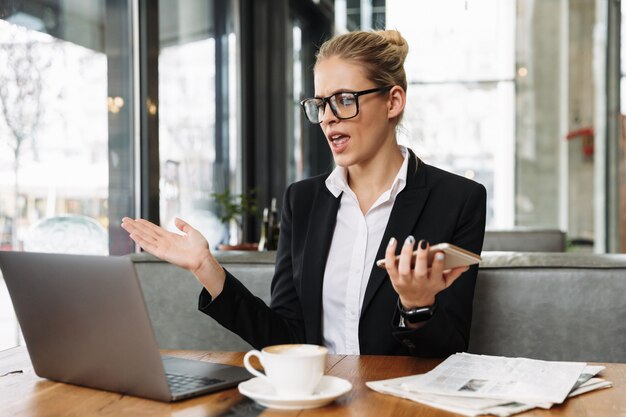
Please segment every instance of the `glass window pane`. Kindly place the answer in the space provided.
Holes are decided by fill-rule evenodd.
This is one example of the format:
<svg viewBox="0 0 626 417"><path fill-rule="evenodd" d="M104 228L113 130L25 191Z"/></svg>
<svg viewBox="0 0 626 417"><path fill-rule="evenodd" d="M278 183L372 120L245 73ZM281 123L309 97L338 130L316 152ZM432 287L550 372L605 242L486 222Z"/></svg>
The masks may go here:
<svg viewBox="0 0 626 417"><path fill-rule="evenodd" d="M407 105L400 130L400 142L409 146L427 163L475 180L481 183L487 188L488 204L487 222L489 227L498 227L512 224L513 207L514 145L514 86L512 82L494 83L430 85L409 85L407 93Z"/></svg>
<svg viewBox="0 0 626 417"><path fill-rule="evenodd" d="M409 42L410 48L405 67L409 81L423 81L486 80L512 79L514 75L514 36L515 0L443 1L387 0L387 28L397 28Z"/></svg>
<svg viewBox="0 0 626 417"><path fill-rule="evenodd" d="M17 250L108 254L107 230L108 224L107 201L108 193L107 58L103 52L62 40L0 19L0 61L5 63L0 70L0 145L4 148L0 155L0 223L2 248ZM125 105L120 100L108 103L110 109Z"/></svg>
<svg viewBox="0 0 626 417"><path fill-rule="evenodd" d="M122 215L134 215L133 125L130 32L130 9L126 0L94 1L66 0L62 2L46 2L33 0L28 2L1 2L0 11L0 147L0 250L19 250L107 255L127 253L133 249L130 241L119 225ZM0 350L20 342L19 332L5 286L0 284Z"/></svg>
<svg viewBox="0 0 626 417"><path fill-rule="evenodd" d="M302 179L303 175L303 158L302 135L301 128L304 116L299 102L303 96L303 74L302 51L302 29L298 26L298 22L292 22L291 52L290 61L287 68L294 68L291 77L291 111L287 119L293 140L287 140L287 182L290 183Z"/></svg>
<svg viewBox="0 0 626 417"><path fill-rule="evenodd" d="M400 131L400 139L413 148L426 162L455 173L474 179L487 187L488 202L487 227L510 227L514 225L515 87L515 0L502 0L435 2L400 0L387 0L387 27L398 29L409 43L409 53L405 62L408 81L407 105Z"/></svg>
<svg viewBox="0 0 626 417"><path fill-rule="evenodd" d="M212 246L227 242L229 229L218 220L212 193L229 189L233 194L238 192L241 175L240 154L236 114L237 105L236 58L237 41L228 2L222 2L228 19L223 33L216 33L215 2L193 1L181 3L169 0L160 0L159 108L159 148L161 175L160 184L160 210L161 224L168 229L175 230L174 217L181 217L200 230ZM237 240L235 229L230 236Z"/></svg>

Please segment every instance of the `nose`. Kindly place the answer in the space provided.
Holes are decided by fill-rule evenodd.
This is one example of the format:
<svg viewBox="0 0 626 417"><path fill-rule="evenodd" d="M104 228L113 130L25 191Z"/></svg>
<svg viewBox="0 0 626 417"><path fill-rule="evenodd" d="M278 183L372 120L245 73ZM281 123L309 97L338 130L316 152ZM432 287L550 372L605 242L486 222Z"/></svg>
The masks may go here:
<svg viewBox="0 0 626 417"><path fill-rule="evenodd" d="M321 124L327 124L331 122L337 122L338 120L336 116L332 110L329 102L327 102L324 107L323 114L322 112Z"/></svg>

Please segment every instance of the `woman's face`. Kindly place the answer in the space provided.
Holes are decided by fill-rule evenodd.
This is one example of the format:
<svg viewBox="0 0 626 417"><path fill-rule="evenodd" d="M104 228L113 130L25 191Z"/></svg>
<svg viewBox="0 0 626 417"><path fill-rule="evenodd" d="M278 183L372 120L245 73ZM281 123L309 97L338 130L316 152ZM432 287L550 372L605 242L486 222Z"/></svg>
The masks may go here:
<svg viewBox="0 0 626 417"><path fill-rule="evenodd" d="M383 91L358 97L358 115L354 118L343 120L337 118L327 104L320 124L333 154L334 161L338 166L347 167L354 165L361 165L366 166L375 156L385 143L392 140L395 147L395 124L389 117L389 92ZM339 92L356 92L385 86L376 85L365 76L360 64L333 56L319 61L316 65L314 75L315 97L327 97Z"/></svg>

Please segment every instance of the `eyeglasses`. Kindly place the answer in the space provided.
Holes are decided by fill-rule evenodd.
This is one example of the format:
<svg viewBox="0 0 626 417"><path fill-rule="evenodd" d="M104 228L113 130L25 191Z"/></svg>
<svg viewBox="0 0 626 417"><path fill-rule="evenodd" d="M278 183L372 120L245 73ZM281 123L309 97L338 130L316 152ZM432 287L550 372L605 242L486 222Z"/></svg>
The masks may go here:
<svg viewBox="0 0 626 417"><path fill-rule="evenodd" d="M327 97L321 98L310 98L302 100L300 103L307 118L311 123L316 124L321 123L325 110L327 102L330 106L331 110L336 117L341 120L351 119L358 115L359 109L358 98L363 95L390 90L393 86L387 86L355 92L339 92Z"/></svg>

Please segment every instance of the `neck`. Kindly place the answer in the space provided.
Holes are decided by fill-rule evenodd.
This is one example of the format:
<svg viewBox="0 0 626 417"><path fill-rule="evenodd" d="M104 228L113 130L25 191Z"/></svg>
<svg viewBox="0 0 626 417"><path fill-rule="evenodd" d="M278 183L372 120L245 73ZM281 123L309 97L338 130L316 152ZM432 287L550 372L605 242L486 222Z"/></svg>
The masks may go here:
<svg viewBox="0 0 626 417"><path fill-rule="evenodd" d="M400 150L395 140L391 144L384 149L380 149L376 156L366 163L348 167L348 182L351 188L357 195L364 194L374 196L378 196L391 187L392 183L402 164L404 159Z"/></svg>

